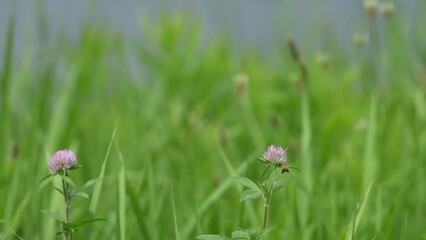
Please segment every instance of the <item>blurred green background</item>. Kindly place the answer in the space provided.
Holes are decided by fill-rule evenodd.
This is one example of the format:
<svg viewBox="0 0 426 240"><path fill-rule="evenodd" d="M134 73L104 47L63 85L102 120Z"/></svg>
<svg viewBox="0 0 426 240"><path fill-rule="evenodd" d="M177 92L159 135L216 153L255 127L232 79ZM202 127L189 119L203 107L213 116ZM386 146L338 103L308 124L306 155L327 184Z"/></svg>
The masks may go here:
<svg viewBox="0 0 426 240"><path fill-rule="evenodd" d="M99 176L105 166L104 177L91 199L73 199L71 220L92 215L109 219L83 228L75 234L74 239L194 239L198 234L215 233L229 236L234 229L261 225L263 207L260 200L239 203L239 195L243 190L231 178L238 175L257 179L264 167L255 160L271 143L287 148L290 161L301 171L298 175L307 190L303 192L289 182L272 199L270 216L271 232L267 239L426 239L426 101L426 32L421 27L426 20L426 2L415 1L415 9L407 10L404 1L395 2L392 9L388 2L356 2L360 11L351 22L340 22L349 35L342 37L332 24L311 33L305 26L313 23L315 18L293 26L294 39L290 31L270 37L277 44L268 48L269 41L260 46L234 37L235 32L206 30L203 14L192 11L190 6L151 17L145 14L138 15L138 34L127 34L103 18L95 18L87 11L76 34L61 32L51 35L45 5L40 1L33 10L34 18L26 25L17 24L20 20L13 13L2 23L0 82L0 239L52 239L61 226L39 211L43 209L63 214L63 201L51 185L38 191L39 180L49 173L47 158L58 149L69 148L75 152L83 169L70 173L77 185ZM314 8L302 14L323 16L324 8ZM294 61L290 49L294 43L301 61ZM274 22L271 29L278 29L287 23ZM94 12L97 7L88 3ZM291 4L285 11L292 12Z"/></svg>

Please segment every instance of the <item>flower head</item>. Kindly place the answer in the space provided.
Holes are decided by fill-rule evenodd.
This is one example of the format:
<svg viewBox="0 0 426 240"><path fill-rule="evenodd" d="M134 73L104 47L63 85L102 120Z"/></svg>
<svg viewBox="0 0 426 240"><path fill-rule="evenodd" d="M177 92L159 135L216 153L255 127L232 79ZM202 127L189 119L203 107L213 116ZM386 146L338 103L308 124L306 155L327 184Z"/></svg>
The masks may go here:
<svg viewBox="0 0 426 240"><path fill-rule="evenodd" d="M388 3L384 3L380 5L380 9L382 13L385 17L389 17L394 11L395 10L395 6L394 6L393 2L386 2Z"/></svg>
<svg viewBox="0 0 426 240"><path fill-rule="evenodd" d="M69 169L73 166L77 165L77 161L76 156L71 150L64 149L66 150L60 150L55 153L49 158L49 162L48 165L52 172L53 173L55 173Z"/></svg>
<svg viewBox="0 0 426 240"><path fill-rule="evenodd" d="M270 146L269 146L267 151L263 154L263 158L274 164L276 164L281 165L285 163L287 159L287 153L285 149L284 151L282 147L277 147L273 145L272 145Z"/></svg>

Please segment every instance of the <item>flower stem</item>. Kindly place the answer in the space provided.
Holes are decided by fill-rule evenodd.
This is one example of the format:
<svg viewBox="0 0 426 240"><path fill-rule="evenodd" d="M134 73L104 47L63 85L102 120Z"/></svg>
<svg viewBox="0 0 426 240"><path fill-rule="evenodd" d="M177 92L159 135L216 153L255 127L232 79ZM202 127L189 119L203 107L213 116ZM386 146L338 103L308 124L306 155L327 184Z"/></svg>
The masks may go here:
<svg viewBox="0 0 426 240"><path fill-rule="evenodd" d="M64 181L64 177L62 177L63 193L65 205L66 215L66 223L69 223L69 216L70 200L68 194L68 186L65 180ZM72 232L65 232L64 235L65 233L66 240L72 240ZM66 173L63 174L66 175Z"/></svg>
<svg viewBox="0 0 426 240"><path fill-rule="evenodd" d="M272 187L271 187L268 192L264 194L264 214L263 223L262 232L266 229L267 225L268 218L269 206L270 199L272 195Z"/></svg>
<svg viewBox="0 0 426 240"><path fill-rule="evenodd" d="M263 224L262 231L266 229L268 216L269 205L269 201L267 200L265 200L264 209L264 215Z"/></svg>

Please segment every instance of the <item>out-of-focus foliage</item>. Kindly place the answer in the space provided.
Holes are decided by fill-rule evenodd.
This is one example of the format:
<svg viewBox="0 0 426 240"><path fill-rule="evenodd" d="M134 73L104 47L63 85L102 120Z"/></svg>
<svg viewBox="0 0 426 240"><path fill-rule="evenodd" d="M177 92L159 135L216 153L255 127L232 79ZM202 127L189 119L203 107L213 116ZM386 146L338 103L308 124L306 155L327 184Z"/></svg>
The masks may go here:
<svg viewBox="0 0 426 240"><path fill-rule="evenodd" d="M262 170L254 161L270 143L288 147L288 158L302 171L299 175L307 189L305 194L289 183L272 199L269 223L276 227L267 235L272 239L341 239L355 237L359 239L420 239L425 237L426 160L426 36L422 30L407 38L404 19L396 10L385 22L380 42L376 23L369 22L365 29L369 37L366 42L348 43L356 56L348 56L347 51L338 46L313 53L304 51L305 46L298 44L298 50L308 72L308 78L304 80L284 41L282 49L269 59L252 51L236 50L226 37L204 40L200 19L179 14L161 17L157 22L144 20L141 26L141 37L130 38L88 22L78 40L57 39L52 45L28 46L21 56L14 53L14 21L10 21L7 36L1 36L5 51L0 72L0 236L22 237L26 239L51 239L59 227L39 211L43 209L63 214L63 203L51 186L38 191L38 180L48 173L48 156L58 149L72 148L84 168L72 176L77 185L99 176L115 125L117 130L108 160L96 216L109 219L75 233L75 239L116 239L125 236L129 239L192 239L202 233L217 233L229 236L233 229L256 225L261 222L262 210L257 203L244 202L241 208L239 197L242 189L231 180L234 175L259 176ZM89 201L77 198L72 207L71 219L87 215ZM419 28L425 16L419 16L413 28Z"/></svg>

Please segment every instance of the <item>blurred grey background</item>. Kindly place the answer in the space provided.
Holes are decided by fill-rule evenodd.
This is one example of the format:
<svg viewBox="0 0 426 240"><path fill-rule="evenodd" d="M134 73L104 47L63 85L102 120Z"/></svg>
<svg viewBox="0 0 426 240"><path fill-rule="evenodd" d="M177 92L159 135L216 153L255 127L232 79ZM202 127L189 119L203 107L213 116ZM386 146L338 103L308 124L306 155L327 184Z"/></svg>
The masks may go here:
<svg viewBox="0 0 426 240"><path fill-rule="evenodd" d="M6 29L11 16L15 16L17 24L16 37L16 44L18 51L25 46L26 41L38 41L34 37L39 16L44 16L47 24L46 39L54 39L59 34L65 34L72 38L78 37L81 28L87 20L95 19L109 27L118 29L131 37L140 35L139 16L148 16L155 20L160 14L167 14L184 9L185 13L198 15L203 22L205 39L209 39L214 33L228 33L239 46L258 48L265 52L274 52L282 43L288 33L292 33L302 45L305 38L309 44L309 48L320 49L327 46L327 39L334 39L343 46L352 44L352 36L354 32L366 32L367 19L362 0L207 0L104 0L100 1L88 0L0 0L0 48L3 53ZM401 14L414 18L421 10L417 9L417 0L395 1L396 10Z"/></svg>

